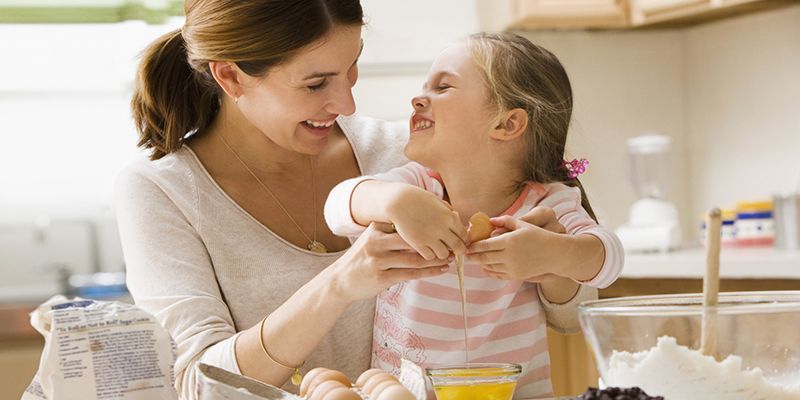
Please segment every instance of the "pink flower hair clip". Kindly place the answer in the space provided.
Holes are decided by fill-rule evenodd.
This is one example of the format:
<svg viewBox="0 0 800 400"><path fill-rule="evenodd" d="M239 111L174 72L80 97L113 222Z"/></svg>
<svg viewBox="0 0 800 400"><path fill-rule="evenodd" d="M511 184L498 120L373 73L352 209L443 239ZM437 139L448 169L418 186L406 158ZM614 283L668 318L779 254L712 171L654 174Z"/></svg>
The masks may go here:
<svg viewBox="0 0 800 400"><path fill-rule="evenodd" d="M562 167L567 170L567 175L569 179L575 179L581 174L585 173L586 169L589 164L588 160L584 158L580 159L574 159L571 161L566 161L566 160L562 162Z"/></svg>

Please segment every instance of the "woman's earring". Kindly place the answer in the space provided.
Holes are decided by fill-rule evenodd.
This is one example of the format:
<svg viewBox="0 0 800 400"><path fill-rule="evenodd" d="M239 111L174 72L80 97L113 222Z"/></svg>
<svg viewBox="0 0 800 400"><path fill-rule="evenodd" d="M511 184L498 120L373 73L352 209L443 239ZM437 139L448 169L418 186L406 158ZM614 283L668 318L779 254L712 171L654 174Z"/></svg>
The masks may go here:
<svg viewBox="0 0 800 400"><path fill-rule="evenodd" d="M241 96L236 96L234 97L234 101L237 105L238 104L239 98Z"/></svg>

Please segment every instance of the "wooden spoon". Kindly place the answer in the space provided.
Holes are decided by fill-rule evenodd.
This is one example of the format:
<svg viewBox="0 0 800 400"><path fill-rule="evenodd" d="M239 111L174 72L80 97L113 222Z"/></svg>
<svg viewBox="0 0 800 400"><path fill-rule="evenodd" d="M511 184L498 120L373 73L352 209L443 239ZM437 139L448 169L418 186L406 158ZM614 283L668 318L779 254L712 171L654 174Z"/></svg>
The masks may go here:
<svg viewBox="0 0 800 400"><path fill-rule="evenodd" d="M706 245L706 269L703 282L703 316L701 328L701 350L704 355L713 356L716 350L716 307L718 303L719 285L720 251L721 225L721 213L718 208L714 208L709 212L707 224Z"/></svg>

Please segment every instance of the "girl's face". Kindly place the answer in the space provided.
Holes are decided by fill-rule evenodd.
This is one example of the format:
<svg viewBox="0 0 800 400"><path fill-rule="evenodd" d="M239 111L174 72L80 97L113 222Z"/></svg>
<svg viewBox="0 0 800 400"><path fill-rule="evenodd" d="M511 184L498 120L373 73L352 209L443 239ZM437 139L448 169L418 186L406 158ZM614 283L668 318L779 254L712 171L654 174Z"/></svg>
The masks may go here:
<svg viewBox="0 0 800 400"><path fill-rule="evenodd" d="M481 74L471 57L465 43L460 42L444 50L434 61L420 95L412 99L413 113L410 119L410 137L405 152L408 158L437 171L443 171L443 162L447 162L447 167L467 166L474 162L475 152L483 148L489 139L487 135L493 114L488 106L488 92Z"/></svg>
<svg viewBox="0 0 800 400"><path fill-rule="evenodd" d="M319 154L327 143L336 118L340 115L350 115L356 111L352 91L358 77L357 62L361 49L361 26L341 26L335 28L324 38L300 50L290 61L274 67L263 77L251 77L243 74L242 91L238 106L248 121L272 141L283 148L304 154Z"/></svg>

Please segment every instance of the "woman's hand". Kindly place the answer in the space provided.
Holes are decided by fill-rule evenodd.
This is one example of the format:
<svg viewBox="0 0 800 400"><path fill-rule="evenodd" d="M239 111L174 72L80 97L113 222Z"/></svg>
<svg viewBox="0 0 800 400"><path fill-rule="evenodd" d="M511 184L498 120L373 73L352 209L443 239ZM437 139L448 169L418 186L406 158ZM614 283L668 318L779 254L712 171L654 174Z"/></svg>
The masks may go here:
<svg viewBox="0 0 800 400"><path fill-rule="evenodd" d="M410 246L426 260L445 259L449 257L450 253L463 254L466 250L467 232L461 221L457 212L453 211L448 204L431 193L417 187L409 185L403 185L397 191L387 208L388 215L398 233Z"/></svg>
<svg viewBox="0 0 800 400"><path fill-rule="evenodd" d="M427 260L419 254L396 233L392 231L389 224L375 222L371 224L346 253L326 270L333 273L334 289L339 296L350 302L374 297L381 291L399 282L440 275L448 270L448 264L453 258L446 254L443 259L437 258Z"/></svg>
<svg viewBox="0 0 800 400"><path fill-rule="evenodd" d="M496 228L492 233L492 237L472 244L468 247L467 254L475 261L483 265L487 274L498 279L512 280L541 281L552 279L561 273L561 260L563 256L564 242L569 238L563 225L559 223L553 210L545 207L536 207L520 219L504 216L491 219Z"/></svg>

